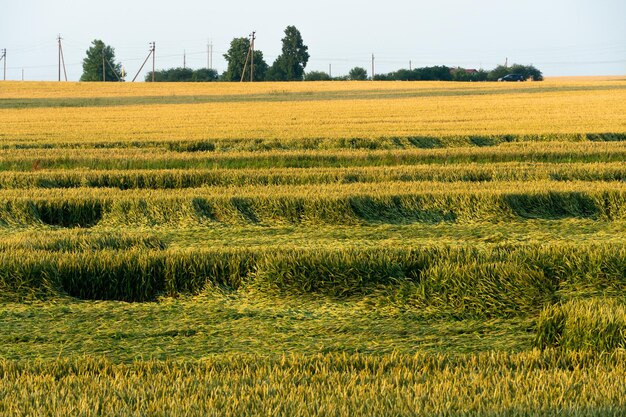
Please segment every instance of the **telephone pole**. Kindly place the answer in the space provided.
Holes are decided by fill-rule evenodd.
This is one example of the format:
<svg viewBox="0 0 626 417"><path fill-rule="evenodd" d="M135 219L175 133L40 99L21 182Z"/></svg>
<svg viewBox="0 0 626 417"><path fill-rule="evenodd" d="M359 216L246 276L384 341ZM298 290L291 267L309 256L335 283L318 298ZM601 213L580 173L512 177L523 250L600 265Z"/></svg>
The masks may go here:
<svg viewBox="0 0 626 417"><path fill-rule="evenodd" d="M61 79L61 39L60 33L57 38L58 44L58 80L60 83Z"/></svg>
<svg viewBox="0 0 626 417"><path fill-rule="evenodd" d="M409 60L409 71L413 70L412 69L412 62L413 61Z"/></svg>
<svg viewBox="0 0 626 417"><path fill-rule="evenodd" d="M333 79L332 78L332 64L329 64L329 78Z"/></svg>
<svg viewBox="0 0 626 417"><path fill-rule="evenodd" d="M152 63L152 82L155 82L155 41L153 41L151 45Z"/></svg>
<svg viewBox="0 0 626 417"><path fill-rule="evenodd" d="M250 81L253 82L254 80L254 51L255 31L253 31L251 35L251 43L250 47L251 53L251 64Z"/></svg>
<svg viewBox="0 0 626 417"><path fill-rule="evenodd" d="M249 60L251 62L250 77L250 79L251 83L253 80L253 75L254 71L253 66L253 52L255 36L255 32L253 32L250 36L251 41L250 42L249 47L244 64L244 65L241 76L240 82L243 82L245 78L245 72L247 68Z"/></svg>
<svg viewBox="0 0 626 417"><path fill-rule="evenodd" d="M102 67L103 77L102 81L105 82L106 82L106 71L105 64L104 47L102 50Z"/></svg>
<svg viewBox="0 0 626 417"><path fill-rule="evenodd" d="M149 42L150 48L149 53L148 55L141 66L139 70L131 82L134 82L141 71L147 62L151 55L153 58L153 65L152 78L152 82L154 82L155 78L154 70L155 66L155 61L154 57L155 53L155 42L151 42L150 44Z"/></svg>
<svg viewBox="0 0 626 417"><path fill-rule="evenodd" d="M372 54L371 61L372 72L372 76L371 76L372 81L374 81L375 69L375 59L374 54Z"/></svg>
<svg viewBox="0 0 626 417"><path fill-rule="evenodd" d="M63 69L65 81L67 81L67 76L66 69L64 61L64 57L63 52L61 40L62 42L62 39L60 33L57 38L58 44L58 79L59 83L61 80L61 66L63 66Z"/></svg>
<svg viewBox="0 0 626 417"><path fill-rule="evenodd" d="M212 41L209 41L209 43L207 43L207 68L209 69L213 69L212 60L213 50L213 46Z"/></svg>
<svg viewBox="0 0 626 417"><path fill-rule="evenodd" d="M3 60L3 65L4 69L3 76L3 80L7 81L6 80L6 48L4 49L2 49L2 55L0 58L0 60Z"/></svg>

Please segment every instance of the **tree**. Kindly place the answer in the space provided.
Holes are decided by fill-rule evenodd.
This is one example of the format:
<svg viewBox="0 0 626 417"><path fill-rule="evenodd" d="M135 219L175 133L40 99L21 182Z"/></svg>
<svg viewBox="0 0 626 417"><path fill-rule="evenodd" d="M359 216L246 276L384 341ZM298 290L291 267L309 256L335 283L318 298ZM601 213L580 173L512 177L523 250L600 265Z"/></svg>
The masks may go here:
<svg viewBox="0 0 626 417"><path fill-rule="evenodd" d="M534 81L543 81L543 76L540 70L531 65L526 66L517 64L513 64L512 66L508 67L501 65L489 72L488 76L488 80L492 81L496 81L500 78L508 74L519 74L523 75L526 79L530 78Z"/></svg>
<svg viewBox="0 0 626 417"><path fill-rule="evenodd" d="M103 56L104 58L104 81L120 81L121 75L121 64L115 62L115 50L110 46L105 45L103 41L99 40L92 40L92 46L86 52L87 56L83 61L83 73L79 81L103 81Z"/></svg>
<svg viewBox="0 0 626 417"><path fill-rule="evenodd" d="M285 36L282 40L282 52L277 58L268 72L267 79L275 81L301 81L304 77L304 70L309 60L308 47L303 42L301 34L295 26L287 26L284 32Z"/></svg>
<svg viewBox="0 0 626 417"><path fill-rule="evenodd" d="M499 77L500 78L510 73L511 73L509 68L503 65L500 65L495 68L489 72L488 76L488 80L491 81L497 81Z"/></svg>
<svg viewBox="0 0 626 417"><path fill-rule="evenodd" d="M187 68L177 67L179 68L172 68L163 70L155 71L154 76L155 82L197 82L216 81L218 77L216 70L203 68L203 69L194 70ZM152 72L150 71L145 78L147 82L152 80Z"/></svg>
<svg viewBox="0 0 626 417"><path fill-rule="evenodd" d="M455 81L460 81L464 82L473 81L486 81L488 76L488 72L480 68L478 71L469 71L460 67L458 67L451 70L452 80Z"/></svg>
<svg viewBox="0 0 626 417"><path fill-rule="evenodd" d="M213 69L201 68L193 72L192 81L197 82L209 82L218 80L218 75L217 71Z"/></svg>
<svg viewBox="0 0 626 417"><path fill-rule="evenodd" d="M310 71L305 74L304 80L307 81L330 81L331 77L326 72L320 71Z"/></svg>
<svg viewBox="0 0 626 417"><path fill-rule="evenodd" d="M524 65L514 64L511 68L511 73L521 74L527 79L531 79L534 81L542 81L543 77L542 72L536 68L532 65Z"/></svg>
<svg viewBox="0 0 626 417"><path fill-rule="evenodd" d="M389 75L391 76L389 77L395 80L406 81L414 81L419 80L419 78L418 69L413 70L405 69L401 69Z"/></svg>
<svg viewBox="0 0 626 417"><path fill-rule="evenodd" d="M223 73L222 78L226 81L240 81L242 77L242 73L249 53L250 45L250 39L241 37L243 38L236 38L231 41L230 47L226 54L223 55L228 63L227 70ZM261 81L265 79L265 73L267 72L268 66L264 59L262 51L254 50L254 81ZM251 61L248 59L244 80L249 80Z"/></svg>
<svg viewBox="0 0 626 417"><path fill-rule="evenodd" d="M360 81L367 80L367 72L364 68L360 67L353 67L349 72L349 80L356 81Z"/></svg>
<svg viewBox="0 0 626 417"><path fill-rule="evenodd" d="M178 82L191 81L193 70L186 68L179 67L168 69L155 71L154 76L154 82ZM146 82L150 82L152 79L152 70L146 74L145 79Z"/></svg>

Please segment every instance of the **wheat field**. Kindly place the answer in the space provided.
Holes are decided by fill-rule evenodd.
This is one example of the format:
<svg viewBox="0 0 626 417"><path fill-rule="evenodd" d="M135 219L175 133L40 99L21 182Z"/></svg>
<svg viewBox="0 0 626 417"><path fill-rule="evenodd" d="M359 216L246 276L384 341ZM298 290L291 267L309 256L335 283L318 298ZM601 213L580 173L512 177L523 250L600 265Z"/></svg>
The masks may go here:
<svg viewBox="0 0 626 417"><path fill-rule="evenodd" d="M525 83L379 82L250 83L0 83L0 414L9 416L78 414L87 416L168 415L394 415L623 415L626 330L626 82L624 78L555 78Z"/></svg>

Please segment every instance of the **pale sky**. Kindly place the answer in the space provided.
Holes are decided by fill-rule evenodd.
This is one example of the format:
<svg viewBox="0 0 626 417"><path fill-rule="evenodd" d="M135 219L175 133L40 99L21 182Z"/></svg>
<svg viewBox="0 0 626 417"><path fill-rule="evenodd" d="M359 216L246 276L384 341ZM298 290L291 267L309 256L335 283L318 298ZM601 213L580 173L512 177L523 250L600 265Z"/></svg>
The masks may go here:
<svg viewBox="0 0 626 417"><path fill-rule="evenodd" d="M371 54L375 54L375 72L388 72L403 68L435 65L442 65L489 69L505 62L535 65L547 75L626 75L626 0L440 0L341 1L319 0L302 2L278 0L228 2L199 0L159 1L136 0L116 3L86 0L0 0L0 49L7 48L7 79L21 79L23 68L25 80L57 80L57 34L62 35L68 78L77 81L82 72L82 60L92 40L99 39L115 48L117 61L123 64L131 80L148 54L149 42L156 41L156 69L182 66L184 50L188 68L207 67L207 43L213 42L213 66L221 73L227 66L222 56L233 38L246 36L254 30L257 34L256 48L262 51L269 66L279 53L285 26L294 25L300 30L311 57L306 70L328 71L331 63L333 76L345 74L354 66L363 66L370 72Z"/></svg>

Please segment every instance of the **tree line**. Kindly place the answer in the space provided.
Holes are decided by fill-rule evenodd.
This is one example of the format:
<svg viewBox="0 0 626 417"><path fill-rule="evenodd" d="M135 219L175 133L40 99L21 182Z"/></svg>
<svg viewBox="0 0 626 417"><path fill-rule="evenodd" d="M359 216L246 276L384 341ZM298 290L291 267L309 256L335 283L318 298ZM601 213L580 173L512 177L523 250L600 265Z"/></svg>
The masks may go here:
<svg viewBox="0 0 626 417"><path fill-rule="evenodd" d="M282 43L281 53L270 66L265 60L261 50L252 51L250 38L242 37L233 39L227 52L223 55L228 64L226 69L221 75L213 69L170 68L147 73L145 80L158 82L198 82L250 80L259 81L316 81L349 80L357 81L372 79L363 67L353 67L346 76L333 77L322 71L304 72L310 56L299 30L294 26L287 26ZM501 65L491 70L472 70L442 66L437 66L409 69L401 69L387 73L374 75L373 80L408 81L495 81L507 74L520 74L526 79L537 81L544 80L541 71L531 65L521 65L515 64L509 67ZM94 40L83 62L83 74L80 81L124 81L121 64L115 62L114 48L106 45L100 40Z"/></svg>

